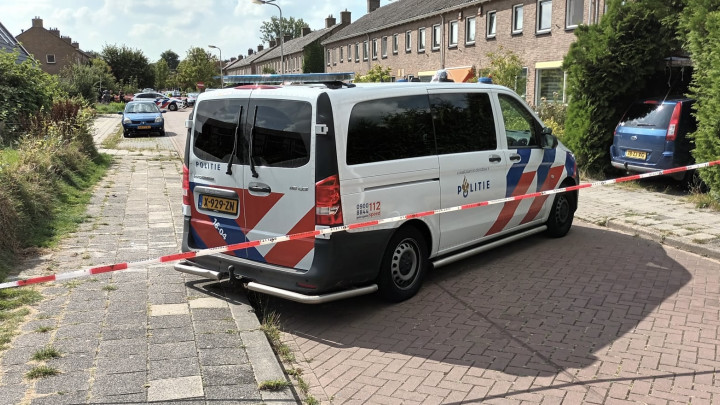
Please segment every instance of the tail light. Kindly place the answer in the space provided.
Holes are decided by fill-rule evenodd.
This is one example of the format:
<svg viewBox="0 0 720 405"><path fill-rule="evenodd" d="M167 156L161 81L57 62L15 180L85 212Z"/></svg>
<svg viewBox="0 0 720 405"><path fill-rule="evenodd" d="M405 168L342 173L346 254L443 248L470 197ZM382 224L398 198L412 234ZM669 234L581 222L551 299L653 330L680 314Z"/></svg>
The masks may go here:
<svg viewBox="0 0 720 405"><path fill-rule="evenodd" d="M679 123L682 107L682 102L677 102L674 108L666 134L666 141L675 141L677 135L677 131Z"/></svg>
<svg viewBox="0 0 720 405"><path fill-rule="evenodd" d="M342 214L340 194L340 184L338 175L334 175L316 183L315 193L316 197L316 225L342 225L343 221Z"/></svg>
<svg viewBox="0 0 720 405"><path fill-rule="evenodd" d="M189 181L189 170L187 166L183 165L182 179L182 183L183 197L182 204L186 206L191 206L191 201Z"/></svg>

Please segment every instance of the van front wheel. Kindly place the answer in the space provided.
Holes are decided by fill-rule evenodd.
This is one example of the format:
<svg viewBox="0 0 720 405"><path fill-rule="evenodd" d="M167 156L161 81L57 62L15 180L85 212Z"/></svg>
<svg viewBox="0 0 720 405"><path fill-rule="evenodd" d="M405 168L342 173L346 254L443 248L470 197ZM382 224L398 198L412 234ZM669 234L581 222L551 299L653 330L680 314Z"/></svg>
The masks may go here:
<svg viewBox="0 0 720 405"><path fill-rule="evenodd" d="M552 237L556 238L565 236L569 231L573 221L575 208L571 196L567 193L561 193L555 195L550 215L546 224L547 226L547 234Z"/></svg>
<svg viewBox="0 0 720 405"><path fill-rule="evenodd" d="M398 231L391 239L384 255L378 280L379 290L382 297L388 301L397 302L403 301L415 295L421 287L425 272L429 264L427 246L421 233L416 228L406 228Z"/></svg>

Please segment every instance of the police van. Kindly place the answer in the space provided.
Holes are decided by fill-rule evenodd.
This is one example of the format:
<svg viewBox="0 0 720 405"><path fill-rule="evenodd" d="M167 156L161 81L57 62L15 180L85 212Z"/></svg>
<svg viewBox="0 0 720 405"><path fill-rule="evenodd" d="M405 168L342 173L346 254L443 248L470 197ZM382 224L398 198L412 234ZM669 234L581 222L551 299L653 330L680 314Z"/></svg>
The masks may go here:
<svg viewBox="0 0 720 405"><path fill-rule="evenodd" d="M286 80L280 84L250 84L200 94L189 120L183 174L184 252L204 249L464 205L577 185L579 180L574 155L556 139L520 97L505 87L489 84L451 83L404 83L348 84L329 75L315 74L315 83L290 83L288 77L261 76L265 80ZM445 265L479 252L541 232L553 237L563 237L571 227L579 196L573 191L430 215L312 237L194 258L175 265L176 270L216 280L226 279L255 291L305 303L320 303L378 291L383 298L397 302L416 295L429 268Z"/></svg>

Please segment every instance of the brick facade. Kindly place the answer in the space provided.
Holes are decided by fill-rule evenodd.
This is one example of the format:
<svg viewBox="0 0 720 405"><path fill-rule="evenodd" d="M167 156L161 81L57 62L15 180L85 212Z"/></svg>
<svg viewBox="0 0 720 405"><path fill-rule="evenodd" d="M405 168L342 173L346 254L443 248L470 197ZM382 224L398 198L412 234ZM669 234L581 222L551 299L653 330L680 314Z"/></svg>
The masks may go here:
<svg viewBox="0 0 720 405"><path fill-rule="evenodd" d="M32 20L32 27L24 31L15 38L40 62L42 70L50 74L58 74L66 65L77 63L84 63L89 62L90 57L79 49L79 44L66 36L61 36L59 29L45 29L43 26L43 20L37 17Z"/></svg>

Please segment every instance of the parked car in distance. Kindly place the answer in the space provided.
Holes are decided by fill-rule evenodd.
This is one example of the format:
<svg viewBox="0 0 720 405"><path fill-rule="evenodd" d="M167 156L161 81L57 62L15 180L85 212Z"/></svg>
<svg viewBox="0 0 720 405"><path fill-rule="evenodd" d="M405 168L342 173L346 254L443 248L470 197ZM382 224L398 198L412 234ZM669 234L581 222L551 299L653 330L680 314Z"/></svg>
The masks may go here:
<svg viewBox="0 0 720 405"><path fill-rule="evenodd" d="M613 144L610 148L612 166L630 172L648 172L668 169L688 165L694 162L691 152L694 147L694 142L686 136L695 131L697 127L696 119L692 113L691 108L695 100L686 98L674 98L672 99L648 99L635 102L630 106L617 126L614 133ZM678 180L684 179L688 172L674 173L672 177Z"/></svg>
<svg viewBox="0 0 720 405"><path fill-rule="evenodd" d="M165 136L164 123L164 119L162 115L167 110L160 110L152 100L145 101L131 101L126 104L124 111L117 113L122 115L123 137L130 137L137 134L144 133L157 133L161 136Z"/></svg>
<svg viewBox="0 0 720 405"><path fill-rule="evenodd" d="M138 93L133 96L133 101L143 100L147 100L154 101L157 106L161 108L166 108L172 111L176 111L180 108L185 108L185 102L180 99L168 97L162 93L152 92L144 92L142 93Z"/></svg>
<svg viewBox="0 0 720 405"><path fill-rule="evenodd" d="M187 96L186 100L186 104L189 106L193 106L195 104L196 100L200 93L188 93Z"/></svg>

